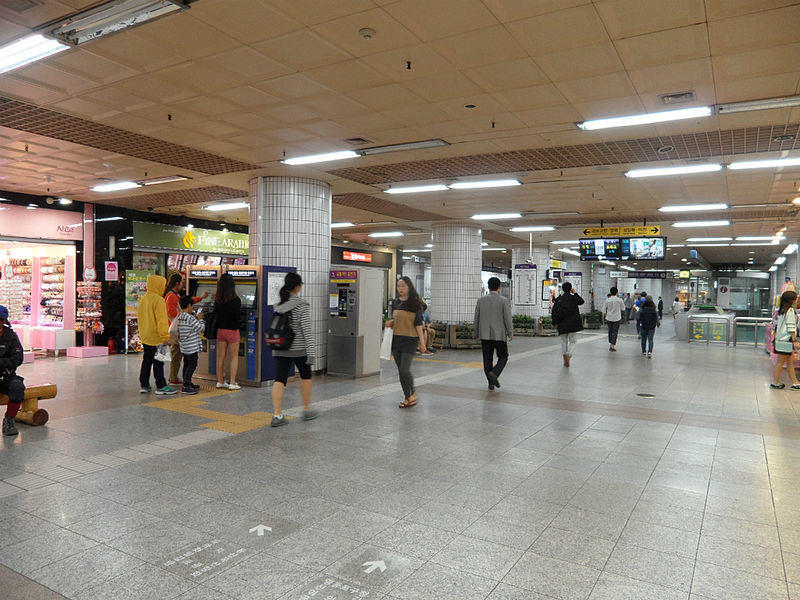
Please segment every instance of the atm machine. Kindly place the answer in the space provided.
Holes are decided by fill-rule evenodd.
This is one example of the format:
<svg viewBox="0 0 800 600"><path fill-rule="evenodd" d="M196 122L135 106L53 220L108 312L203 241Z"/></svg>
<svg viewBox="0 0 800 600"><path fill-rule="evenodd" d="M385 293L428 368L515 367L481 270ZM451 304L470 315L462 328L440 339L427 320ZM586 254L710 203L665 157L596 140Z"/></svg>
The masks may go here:
<svg viewBox="0 0 800 600"><path fill-rule="evenodd" d="M217 286L221 271L221 266L193 265L188 265L186 274L188 294L194 297L202 296L207 291L209 296L195 306L195 313L203 312L208 313L213 309ZM199 379L216 379L216 341L203 339L198 358L198 364L195 374Z"/></svg>
<svg viewBox="0 0 800 600"><path fill-rule="evenodd" d="M225 271L234 278L236 285L236 292L241 301L242 311L240 330L239 362L238 367L237 382L243 385L261 386L260 372L261 328L260 301L263 294L262 289L261 266L249 266L229 265L224 267Z"/></svg>
<svg viewBox="0 0 800 600"><path fill-rule="evenodd" d="M384 281L382 271L377 269L353 268L354 269L331 270L329 284L328 357L327 374L357 378L376 374L380 372L380 342L382 315L381 301Z"/></svg>

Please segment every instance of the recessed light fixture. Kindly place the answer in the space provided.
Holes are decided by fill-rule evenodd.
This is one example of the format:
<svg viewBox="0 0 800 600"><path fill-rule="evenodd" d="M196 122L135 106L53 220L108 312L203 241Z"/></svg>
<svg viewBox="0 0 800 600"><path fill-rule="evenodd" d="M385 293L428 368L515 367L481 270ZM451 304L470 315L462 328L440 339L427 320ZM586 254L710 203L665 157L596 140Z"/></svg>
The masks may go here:
<svg viewBox="0 0 800 600"><path fill-rule="evenodd" d="M26 206L26 209L32 210L38 208L38 205L31 203Z"/></svg>
<svg viewBox="0 0 800 600"><path fill-rule="evenodd" d="M384 191L387 193L392 194L415 193L439 191L447 191L448 187L443 184L433 184L429 185L425 185L404 187L390 188Z"/></svg>
<svg viewBox="0 0 800 600"><path fill-rule="evenodd" d="M636 270L632 267L631 267L624 265L620 265L620 268L624 270L630 271L634 271Z"/></svg>
<svg viewBox="0 0 800 600"><path fill-rule="evenodd" d="M798 244L794 243L792 244L787 245L787 246L782 252L782 254L787 255L789 255L797 252L798 248Z"/></svg>
<svg viewBox="0 0 800 600"><path fill-rule="evenodd" d="M650 124L695 118L699 118L711 116L713 111L710 106L687 108L669 111L663 111L659 112L592 120L576 123L578 127L584 130L593 130Z"/></svg>
<svg viewBox="0 0 800 600"><path fill-rule="evenodd" d="M470 219L477 220L495 220L518 219L523 216L519 213L490 213L488 214L480 214L472 215Z"/></svg>
<svg viewBox="0 0 800 600"><path fill-rule="evenodd" d="M800 196L799 196L792 199L792 204L799 205L800 203Z"/></svg>
<svg viewBox="0 0 800 600"><path fill-rule="evenodd" d="M215 212L230 210L234 210L241 209L249 207L249 202L240 201L238 202L229 202L212 204L203 208L207 210Z"/></svg>
<svg viewBox="0 0 800 600"><path fill-rule="evenodd" d="M482 251L498 251L505 252L506 250L506 248L491 248L485 247L487 248L482 248Z"/></svg>
<svg viewBox="0 0 800 600"><path fill-rule="evenodd" d="M48 38L40 34L32 34L0 47L0 73L4 73L45 58L71 47L54 39Z"/></svg>
<svg viewBox="0 0 800 600"><path fill-rule="evenodd" d="M352 158L356 158L360 156L357 152L350 150L346 150L342 151L339 151L314 155L301 156L282 160L281 163L288 165L302 165L341 160Z"/></svg>
<svg viewBox="0 0 800 600"><path fill-rule="evenodd" d="M685 245L683 244L668 244L667 247L668 249L675 248L685 247Z"/></svg>
<svg viewBox="0 0 800 600"><path fill-rule="evenodd" d="M729 220L708 220L706 221L692 221L676 222L671 225L674 227L684 228L689 227L706 227L727 226L731 225Z"/></svg>
<svg viewBox="0 0 800 600"><path fill-rule="evenodd" d="M548 243L551 243L549 244L562 245L576 244L580 243L580 240L555 240Z"/></svg>
<svg viewBox="0 0 800 600"><path fill-rule="evenodd" d="M555 226L521 226L519 227L510 228L512 232L536 232L551 231L555 230Z"/></svg>
<svg viewBox="0 0 800 600"><path fill-rule="evenodd" d="M359 149L356 153L367 156L399 151L404 151L424 149L449 146L450 144L444 140L440 139L422 140L421 141L395 144Z"/></svg>
<svg viewBox="0 0 800 600"><path fill-rule="evenodd" d="M774 236L740 236L736 237L736 241L768 241L776 243L781 239L785 239L783 235L776 235Z"/></svg>
<svg viewBox="0 0 800 600"><path fill-rule="evenodd" d="M170 176L157 177L148 179L140 180L141 184L146 186L167 183L181 181L191 179L185 176L179 175L168 175Z"/></svg>
<svg viewBox="0 0 800 600"><path fill-rule="evenodd" d="M349 222L333 222L335 223L331 223L330 227L333 228L342 228L353 227L354 225L353 223Z"/></svg>
<svg viewBox="0 0 800 600"><path fill-rule="evenodd" d="M777 241L773 242L742 242L732 243L731 246L743 247L766 246L772 246L777 245Z"/></svg>
<svg viewBox="0 0 800 600"><path fill-rule="evenodd" d="M772 265L768 270L769 272L773 272L777 271L778 266Z"/></svg>
<svg viewBox="0 0 800 600"><path fill-rule="evenodd" d="M696 247L728 247L732 244L724 243L702 243L698 244L692 244Z"/></svg>
<svg viewBox="0 0 800 600"><path fill-rule="evenodd" d="M464 182L458 182L448 185L452 189L473 189L492 188L518 186L522 183L515 179L503 179L501 180L493 180Z"/></svg>
<svg viewBox="0 0 800 600"><path fill-rule="evenodd" d="M194 227L194 225L190 223L185 226L189 229L193 229Z"/></svg>
<svg viewBox="0 0 800 600"><path fill-rule="evenodd" d="M787 257L782 255L782 256L777 257L774 262L774 264L779 265L781 265L785 263L787 259Z"/></svg>
<svg viewBox="0 0 800 600"><path fill-rule="evenodd" d="M715 242L728 241L732 241L733 237L696 237L694 238L687 238L686 242Z"/></svg>
<svg viewBox="0 0 800 600"><path fill-rule="evenodd" d="M796 157L792 158L784 158L767 160L745 161L729 163L728 168L732 170L757 169L760 168L778 168L792 166L800 166L800 157Z"/></svg>
<svg viewBox="0 0 800 600"><path fill-rule="evenodd" d="M404 236L404 232L394 231L387 232L376 232L368 234L369 237L374 238L383 238L400 237Z"/></svg>
<svg viewBox="0 0 800 600"><path fill-rule="evenodd" d="M722 103L715 106L717 112L721 114L750 111L800 106L800 96L786 96L766 99L726 103Z"/></svg>
<svg viewBox="0 0 800 600"><path fill-rule="evenodd" d="M118 182L97 185L91 188L91 191L104 193L139 188L141 184L131 181L122 181Z"/></svg>
<svg viewBox="0 0 800 600"><path fill-rule="evenodd" d="M72 200L67 198L59 198L58 202L62 205L68 205L72 204Z"/></svg>
<svg viewBox="0 0 800 600"><path fill-rule="evenodd" d="M464 108L469 109L474 109L478 106L474 104L469 103L471 104L466 104L465 103Z"/></svg>
<svg viewBox="0 0 800 600"><path fill-rule="evenodd" d="M720 171L722 168L722 164L713 163L708 164L690 165L685 166L653 168L635 169L625 172L625 176L631 178L638 178L660 176L679 175L704 173Z"/></svg>
<svg viewBox="0 0 800 600"><path fill-rule="evenodd" d="M434 246L434 244L430 243L425 245L425 248L433 248Z"/></svg>
<svg viewBox="0 0 800 600"><path fill-rule="evenodd" d="M669 213L674 212L684 212L705 211L724 210L730 207L724 203L711 203L709 204L683 205L673 205L663 206L659 208L659 212L665 212Z"/></svg>

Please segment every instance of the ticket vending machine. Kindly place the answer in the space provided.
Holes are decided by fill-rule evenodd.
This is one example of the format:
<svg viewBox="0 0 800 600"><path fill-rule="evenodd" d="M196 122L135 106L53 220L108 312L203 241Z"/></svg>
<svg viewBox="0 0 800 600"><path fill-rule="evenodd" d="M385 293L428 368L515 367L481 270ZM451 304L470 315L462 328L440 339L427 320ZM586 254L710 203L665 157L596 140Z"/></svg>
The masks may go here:
<svg viewBox="0 0 800 600"><path fill-rule="evenodd" d="M213 308L217 285L221 272L221 266L206 266L188 265L187 270L187 288L188 294L194 297L202 296L206 291L209 295L194 307L197 314L202 310L207 315ZM195 374L199 379L215 379L216 349L214 340L209 341L203 338L198 358L198 364Z"/></svg>
<svg viewBox="0 0 800 600"><path fill-rule="evenodd" d="M329 291L328 374L356 378L380 373L381 304L383 281L383 273L379 269L354 269L330 270Z"/></svg>
<svg viewBox="0 0 800 600"><path fill-rule="evenodd" d="M236 284L236 292L241 301L242 312L240 322L240 344L238 352L239 358L237 382L244 385L261 385L260 371L261 349L260 334L263 321L261 317L262 280L260 266L238 266L231 265L224 267L225 271L233 277Z"/></svg>

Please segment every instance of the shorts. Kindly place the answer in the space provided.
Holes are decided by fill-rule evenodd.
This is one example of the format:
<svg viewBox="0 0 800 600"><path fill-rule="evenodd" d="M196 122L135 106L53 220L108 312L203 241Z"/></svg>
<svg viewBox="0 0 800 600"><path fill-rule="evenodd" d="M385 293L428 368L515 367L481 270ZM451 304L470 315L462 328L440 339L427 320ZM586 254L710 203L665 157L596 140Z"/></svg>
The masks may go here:
<svg viewBox="0 0 800 600"><path fill-rule="evenodd" d="M217 334L217 340L231 344L238 344L240 341L240 330L218 329Z"/></svg>
<svg viewBox="0 0 800 600"><path fill-rule="evenodd" d="M780 352L775 349L775 346L773 341L773 350L775 354L780 355L786 356L790 356L794 354L794 352Z"/></svg>
<svg viewBox="0 0 800 600"><path fill-rule="evenodd" d="M311 379L312 374L311 367L307 362L307 356L297 357L289 357L275 356L276 374L275 381L286 385L290 369L293 361L301 379L306 380Z"/></svg>

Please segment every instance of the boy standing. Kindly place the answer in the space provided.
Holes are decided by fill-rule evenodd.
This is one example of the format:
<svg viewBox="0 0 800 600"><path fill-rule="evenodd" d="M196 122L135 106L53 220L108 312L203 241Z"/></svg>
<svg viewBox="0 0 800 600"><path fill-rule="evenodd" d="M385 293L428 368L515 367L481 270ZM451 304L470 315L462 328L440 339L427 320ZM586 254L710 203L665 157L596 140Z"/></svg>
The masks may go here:
<svg viewBox="0 0 800 600"><path fill-rule="evenodd" d="M190 296L182 296L179 301L181 312L178 316L179 342L180 350L183 356L184 365L183 372L183 385L182 392L186 394L197 394L200 387L192 383L192 377L198 363L198 355L201 348L201 336L205 328L204 322L194 315L194 299Z"/></svg>

